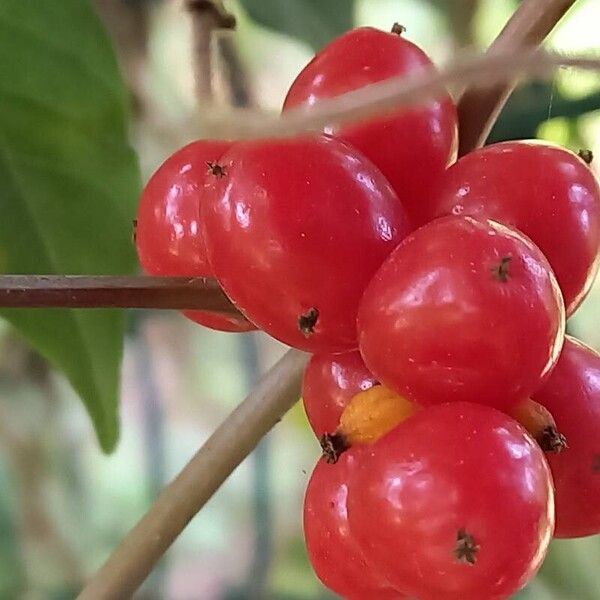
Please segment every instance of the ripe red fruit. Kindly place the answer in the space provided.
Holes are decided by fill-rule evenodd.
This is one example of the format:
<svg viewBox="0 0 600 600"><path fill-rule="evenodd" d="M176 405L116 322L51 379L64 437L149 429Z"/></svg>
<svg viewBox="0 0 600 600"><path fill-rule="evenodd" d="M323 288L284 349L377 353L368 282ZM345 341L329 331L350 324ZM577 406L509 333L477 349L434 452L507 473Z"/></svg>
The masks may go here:
<svg viewBox="0 0 600 600"><path fill-rule="evenodd" d="M508 598L531 579L543 561L553 530L554 511L551 476L542 452L534 441L514 420L489 407L464 403L454 403L428 408L412 416L358 456L355 471L348 485L348 516L351 532L359 543L368 564L376 566L391 585L423 600L497 600Z"/></svg>
<svg viewBox="0 0 600 600"><path fill-rule="evenodd" d="M346 505L348 490L356 463L354 451L347 451L335 465L329 465L322 459L317 463L307 486L304 503L304 531L307 550L310 561L316 574L325 586L344 597L359 600L378 598L393 600L406 597L391 589L385 580L366 564L361 550L349 530Z"/></svg>
<svg viewBox="0 0 600 600"><path fill-rule="evenodd" d="M579 537L600 533L600 355L576 339L567 337L556 367L543 387L534 396L535 400L546 407L552 414L560 431L566 438L568 446L559 454L547 455L555 485L556 507L556 537Z"/></svg>
<svg viewBox="0 0 600 600"><path fill-rule="evenodd" d="M409 399L425 405L456 401L476 402L504 409L534 392L557 360L563 340L565 320L563 303L556 281L544 256L529 240L517 232L490 221L480 222L468 217L446 217L428 224L407 237L387 259L368 286L361 303L358 322L360 350L366 365L382 383Z"/></svg>
<svg viewBox="0 0 600 600"><path fill-rule="evenodd" d="M368 389L376 383L376 379L366 367L358 350L341 354L323 354L313 355L306 367L304 373L302 395L305 411L309 422L317 437L321 437L325 433L332 433L339 427L340 417L345 407L358 392Z"/></svg>
<svg viewBox="0 0 600 600"><path fill-rule="evenodd" d="M448 164L455 160L457 144L457 118L455 106L449 94L443 94L439 99L430 101L418 107L404 108L370 121L341 127L330 127L325 130L347 141L364 153L385 175L405 206L415 226L422 224L432 188ZM318 53L293 82L284 104L284 110L303 104L312 106L322 100L394 77L410 75L433 66L427 55L417 46L396 33L389 33L364 26L348 32L336 39Z"/></svg>
<svg viewBox="0 0 600 600"><path fill-rule="evenodd" d="M143 270L149 275L162 276L213 276L212 270L208 261L199 222L200 203L202 199L202 183L209 169L207 163L216 161L231 146L231 142L208 140L201 140L192 143L177 151L162 164L149 181L142 194L138 210L135 238L138 255ZM183 311L187 317L203 325L219 330L236 332L253 330L254 326L247 321L230 316L203 311Z"/></svg>
<svg viewBox="0 0 600 600"><path fill-rule="evenodd" d="M453 214L471 215L477 218L489 218L522 231L543 251L552 266L565 300L567 316L572 314L588 292L600 263L600 188L590 168L575 154L565 149L545 143L516 141L499 143L477 150L465 156L448 169L431 208L430 218Z"/></svg>
<svg viewBox="0 0 600 600"><path fill-rule="evenodd" d="M227 294L256 325L284 343L312 352L340 352L356 348L356 315L360 298L369 280L386 257L406 234L409 227L405 212L392 189L376 167L353 148L326 135L287 140L272 140L237 143L221 159L223 174L207 179L207 196L201 208L208 255L216 276Z"/></svg>

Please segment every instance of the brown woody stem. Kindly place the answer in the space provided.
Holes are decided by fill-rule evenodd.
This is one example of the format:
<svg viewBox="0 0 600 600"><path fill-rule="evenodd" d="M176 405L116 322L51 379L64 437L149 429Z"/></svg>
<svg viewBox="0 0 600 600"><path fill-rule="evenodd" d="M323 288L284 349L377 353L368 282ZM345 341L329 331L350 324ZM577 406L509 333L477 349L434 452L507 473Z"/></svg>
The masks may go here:
<svg viewBox="0 0 600 600"><path fill-rule="evenodd" d="M196 81L196 94L201 104L211 103L213 97L213 71L211 45L212 33L218 29L231 29L235 27L235 17L226 11L221 1L201 0L187 0L186 5L192 18L193 35L194 45L193 52L194 70Z"/></svg>
<svg viewBox="0 0 600 600"><path fill-rule="evenodd" d="M115 308L198 309L242 316L223 292L216 280L209 278L198 278L127 276L73 276L51 275L2 275L0 279L0 308Z"/></svg>
<svg viewBox="0 0 600 600"><path fill-rule="evenodd" d="M533 49L540 45L576 0L523 0L518 8L489 49L488 54L502 53L508 50ZM459 157L483 145L499 115L515 86L514 82L507 84L503 82L495 85L473 86L463 94L458 104L459 120Z"/></svg>

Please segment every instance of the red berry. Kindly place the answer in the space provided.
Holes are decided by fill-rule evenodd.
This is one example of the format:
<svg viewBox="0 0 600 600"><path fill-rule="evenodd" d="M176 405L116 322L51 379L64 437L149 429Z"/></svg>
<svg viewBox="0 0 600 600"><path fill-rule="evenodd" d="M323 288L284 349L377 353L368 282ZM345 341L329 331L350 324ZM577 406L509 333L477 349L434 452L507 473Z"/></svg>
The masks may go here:
<svg viewBox="0 0 600 600"><path fill-rule="evenodd" d="M207 180L207 196L201 207L208 255L216 276L226 292L251 321L274 337L292 346L315 352L340 352L356 348L356 315L360 298L368 282L386 257L408 232L408 219L394 192L376 167L354 148L327 136L237 143L220 159L224 175Z"/></svg>
<svg viewBox="0 0 600 600"><path fill-rule="evenodd" d="M147 184L140 200L135 235L137 251L142 268L148 275L163 276L212 276L213 272L208 261L199 223L199 211L202 193L202 183L209 169L208 163L216 162L225 151L231 146L231 142L202 140L191 143L170 156L157 170ZM201 324L218 330L239 332L251 330L255 327L243 319L202 311L183 311L187 317Z"/></svg>
<svg viewBox="0 0 600 600"><path fill-rule="evenodd" d="M542 451L518 423L500 412L485 406L463 403L452 403L425 409L409 418L357 457L357 466L348 484L348 515L350 530L358 542L369 565L375 565L391 585L423 600L498 600L508 598L531 579L541 564L552 536L554 511L551 477Z"/></svg>
<svg viewBox="0 0 600 600"><path fill-rule="evenodd" d="M324 585L341 596L358 600L365 600L379 598L392 600L406 597L392 590L384 579L377 575L366 563L359 547L349 530L346 505L348 488L356 463L353 451L347 451L335 465L329 465L322 459L317 463L307 486L304 503L304 532L308 555L315 572Z"/></svg>
<svg viewBox="0 0 600 600"><path fill-rule="evenodd" d="M457 118L454 104L449 94L443 94L439 99L430 101L422 106L397 110L388 115L361 124L326 128L327 133L334 133L360 150L381 169L405 206L416 227L424 222L425 211L432 188L448 164L455 159L457 144ZM322 99L330 98L389 78L410 75L433 66L427 55L417 46L398 34L385 32L369 27L363 27L351 31L336 39L317 54L298 76L289 90L283 110L303 104L312 106Z"/></svg>
<svg viewBox="0 0 600 600"><path fill-rule="evenodd" d="M192 310L186 310L181 312L189 319L199 324L212 329L220 331L237 333L253 331L257 328L249 321L232 315L228 315L206 311Z"/></svg>
<svg viewBox="0 0 600 600"><path fill-rule="evenodd" d="M446 217L430 223L410 235L387 259L368 286L360 306L358 325L360 350L367 366L382 383L407 398L425 405L454 401L476 402L504 409L535 391L558 358L564 335L564 309L556 281L544 256L528 239L516 232L490 221L480 222L468 217Z"/></svg>
<svg viewBox="0 0 600 600"><path fill-rule="evenodd" d="M324 434L335 432L339 425L341 415L345 407L358 392L371 388L376 382L375 377L368 371L358 351L341 354L324 354L314 355L309 362L304 373L302 396L305 410L308 420L318 438Z"/></svg>
<svg viewBox="0 0 600 600"><path fill-rule="evenodd" d="M552 414L559 430L566 437L567 447L558 454L547 455L555 485L556 507L556 537L579 537L600 533L600 355L576 339L567 337L557 365L543 388L534 395L534 399L548 409Z"/></svg>
<svg viewBox="0 0 600 600"><path fill-rule="evenodd" d="M492 219L520 230L532 239L547 257L554 271L564 297L567 316L573 313L588 292L600 263L600 187L589 167L575 154L565 149L544 143L519 141L495 144L468 154L448 169L431 210L431 218L454 213Z"/></svg>

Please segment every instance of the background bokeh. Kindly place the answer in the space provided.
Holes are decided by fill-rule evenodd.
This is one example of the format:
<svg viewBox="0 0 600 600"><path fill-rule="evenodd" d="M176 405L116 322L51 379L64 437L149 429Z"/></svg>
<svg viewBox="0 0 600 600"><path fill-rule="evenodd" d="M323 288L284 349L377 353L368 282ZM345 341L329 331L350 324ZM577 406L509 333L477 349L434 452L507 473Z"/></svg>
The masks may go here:
<svg viewBox="0 0 600 600"><path fill-rule="evenodd" d="M130 311L128 318L121 392L122 435L117 451L108 457L100 452L85 410L67 383L17 337L8 325L0 321L0 598L35 600L71 598L148 506L164 483L174 476L267 367L283 353L284 347L260 333L233 335L204 330L175 313ZM320 450L297 405L237 470L180 537L137 596L146 599L331 599L312 573L304 549L301 527L303 490ZM345 23L368 24L387 29L396 20L407 26L407 36L421 44L440 64L451 60L463 47L486 47L518 4L515 0L359 0L355 2L242 0L227 3L238 18L237 46L254 102L265 108L279 109L289 83L318 47ZM204 133L197 129L196 113L210 108L197 104L190 61L191 27L180 2L173 0L96 0L96 8L112 37L131 90L132 106L131 134L145 178L175 149ZM576 150L589 147L600 157L600 77L562 70L552 82L524 83L515 94L493 132L493 140L534 137L556 141ZM520 596L532 600L597 600L600 596L600 538L555 542L539 577ZM550 38L549 47L568 53L599 50L600 0L580 0ZM600 284L569 324L570 332L600 350Z"/></svg>

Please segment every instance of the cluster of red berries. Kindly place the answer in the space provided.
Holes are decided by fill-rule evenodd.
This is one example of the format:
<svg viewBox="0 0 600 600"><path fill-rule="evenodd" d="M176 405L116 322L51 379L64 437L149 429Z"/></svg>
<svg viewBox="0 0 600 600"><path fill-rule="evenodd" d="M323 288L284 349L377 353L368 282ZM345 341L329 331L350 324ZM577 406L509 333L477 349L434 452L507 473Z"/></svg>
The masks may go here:
<svg viewBox="0 0 600 600"><path fill-rule="evenodd" d="M248 321L202 312L187 315L210 327L237 332L257 327L289 345L315 353L305 372L303 397L308 418L324 449L306 491L304 520L307 549L316 574L331 589L348 599L493 600L508 598L531 579L542 563L551 537L573 537L600 533L600 355L565 334L565 322L588 293L600 261L600 189L585 160L569 151L538 142L506 142L480 149L456 161L457 111L449 94L351 126L330 126L323 135L235 142L197 141L171 156L150 180L141 201L137 223L137 247L142 267L152 275L214 276ZM292 84L283 109L307 105L392 77L405 76L432 65L429 58L396 27L391 34L364 27L341 36L317 54Z"/></svg>

